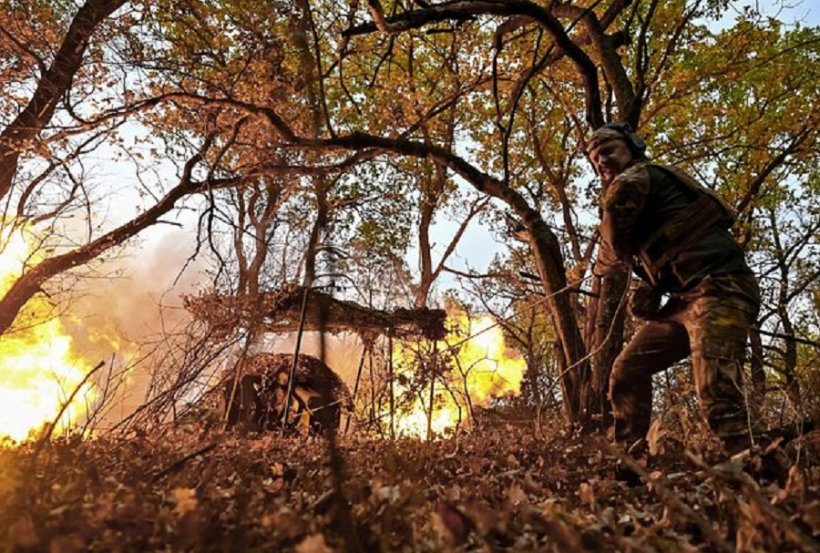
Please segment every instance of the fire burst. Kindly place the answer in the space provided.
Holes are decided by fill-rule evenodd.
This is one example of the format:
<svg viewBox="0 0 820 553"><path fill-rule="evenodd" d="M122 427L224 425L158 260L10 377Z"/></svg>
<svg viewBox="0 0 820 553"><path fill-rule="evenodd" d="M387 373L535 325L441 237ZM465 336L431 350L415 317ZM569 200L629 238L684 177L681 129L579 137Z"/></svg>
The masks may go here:
<svg viewBox="0 0 820 553"><path fill-rule="evenodd" d="M87 412L87 406L95 400L96 393L92 383L81 384L92 367L88 362L72 355L72 339L66 332L60 320L52 315L53 307L41 296L36 296L27 303L16 326L0 337L0 436L22 441L45 424L55 422L57 432L66 428ZM34 239L26 228L11 225L0 231L0 298L2 298L25 270L42 259L42 255L34 245ZM58 420L62 408L79 385L79 389Z"/></svg>
<svg viewBox="0 0 820 553"><path fill-rule="evenodd" d="M506 346L503 333L493 318L487 315L471 318L462 312L449 313L448 320L450 330L445 340L436 344L434 356L444 369L437 371L436 383L426 385L426 390L413 392L410 385L404 384L412 372L418 369L418 351L410 347L399 347L394 354L394 363L398 368L399 377L395 392L397 396L414 399L398 407L395 417L396 434L400 436L426 437L430 410L429 392L432 385L433 396L430 426L433 433L440 436L460 425L470 426L471 410L476 407L486 407L492 400L508 395L518 395L527 363L518 353Z"/></svg>

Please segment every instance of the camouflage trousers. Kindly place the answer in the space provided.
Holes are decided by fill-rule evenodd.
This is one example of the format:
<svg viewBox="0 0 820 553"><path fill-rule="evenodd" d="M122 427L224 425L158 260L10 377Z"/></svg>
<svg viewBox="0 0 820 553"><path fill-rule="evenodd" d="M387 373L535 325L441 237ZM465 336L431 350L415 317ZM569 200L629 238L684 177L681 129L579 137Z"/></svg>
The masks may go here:
<svg viewBox="0 0 820 553"><path fill-rule="evenodd" d="M705 277L693 290L672 297L653 320L646 321L615 361L611 375L609 392L615 423L616 440L630 442L645 436L650 426L652 403L652 376L691 354L694 377L701 413L714 433L732 450L748 442L749 427L741 380L747 334L757 315L760 303L758 283L752 274L739 273Z"/></svg>

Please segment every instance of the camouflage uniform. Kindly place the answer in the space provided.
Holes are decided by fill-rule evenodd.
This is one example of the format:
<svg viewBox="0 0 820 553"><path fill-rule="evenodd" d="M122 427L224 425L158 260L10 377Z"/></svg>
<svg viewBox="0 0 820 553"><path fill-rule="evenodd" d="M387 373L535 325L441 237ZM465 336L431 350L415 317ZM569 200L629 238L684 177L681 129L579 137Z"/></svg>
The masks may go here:
<svg viewBox="0 0 820 553"><path fill-rule="evenodd" d="M615 178L603 192L601 225L602 249L598 267L605 273L615 266L632 263L637 273L656 293L669 294L670 300L642 326L615 361L610 379L610 392L617 440L633 441L646 435L650 424L652 399L652 376L691 354L695 381L701 412L711 428L730 449L742 448L748 440L748 420L741 386L742 364L747 333L756 318L760 301L757 281L744 259L743 252L724 225L712 224L690 243L684 239L682 248L669 259L663 254L673 246L662 240L647 244L648 238L679 212L700 197L714 194L694 182L692 178L677 169L635 161Z"/></svg>

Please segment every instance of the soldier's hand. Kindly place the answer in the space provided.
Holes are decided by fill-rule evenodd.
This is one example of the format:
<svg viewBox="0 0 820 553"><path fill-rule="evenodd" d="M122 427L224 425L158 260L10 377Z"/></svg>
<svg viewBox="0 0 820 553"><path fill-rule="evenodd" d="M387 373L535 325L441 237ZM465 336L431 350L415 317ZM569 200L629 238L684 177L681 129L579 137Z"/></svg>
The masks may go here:
<svg viewBox="0 0 820 553"><path fill-rule="evenodd" d="M657 317L660 310L660 306L662 297L662 293L647 285L643 284L633 291L628 306L630 311L635 317L646 320L651 320Z"/></svg>
<svg viewBox="0 0 820 553"><path fill-rule="evenodd" d="M602 240L595 263L593 267L593 274L598 277L603 277L612 275L620 271L628 270L628 264L618 258L610 244Z"/></svg>

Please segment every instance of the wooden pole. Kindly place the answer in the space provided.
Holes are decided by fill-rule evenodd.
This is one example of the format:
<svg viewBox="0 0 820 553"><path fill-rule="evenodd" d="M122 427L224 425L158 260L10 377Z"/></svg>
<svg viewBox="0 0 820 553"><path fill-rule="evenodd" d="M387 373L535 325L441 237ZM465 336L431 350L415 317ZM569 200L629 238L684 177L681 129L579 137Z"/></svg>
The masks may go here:
<svg viewBox="0 0 820 553"><path fill-rule="evenodd" d="M370 407L368 429L370 431L371 425L376 424L376 415L375 380L373 369L373 353L371 350L368 355L369 378L370 382Z"/></svg>
<svg viewBox="0 0 820 553"><path fill-rule="evenodd" d="M431 378L429 400L429 404L427 420L427 440L432 441L432 418L434 406L434 400L436 376L437 360L437 342L433 341L433 347L432 362L430 366L431 374Z"/></svg>
<svg viewBox="0 0 820 553"><path fill-rule="evenodd" d="M301 307L299 327L297 332L297 336L292 364L289 371L288 386L285 401L285 406L281 423L283 430L286 428L287 424L294 387L295 374L304 330L308 297L310 287L306 286L304 290L303 298Z"/></svg>
<svg viewBox="0 0 820 553"><path fill-rule="evenodd" d="M390 421L390 435L391 441L395 439L394 415L395 405L394 399L393 366L393 340L392 333L388 335L388 370L389 392L389 407L390 411L389 415Z"/></svg>
<svg viewBox="0 0 820 553"><path fill-rule="evenodd" d="M368 347L364 346L358 367L351 402L354 408L360 383L365 357L368 351ZM347 433L349 429L352 413L349 413L346 420L344 432Z"/></svg>

